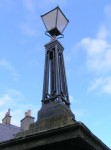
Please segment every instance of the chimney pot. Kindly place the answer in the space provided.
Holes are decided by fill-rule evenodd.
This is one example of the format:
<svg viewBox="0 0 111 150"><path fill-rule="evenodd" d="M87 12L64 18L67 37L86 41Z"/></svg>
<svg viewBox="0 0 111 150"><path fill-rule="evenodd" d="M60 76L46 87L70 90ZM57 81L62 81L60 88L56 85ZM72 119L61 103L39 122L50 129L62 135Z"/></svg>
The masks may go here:
<svg viewBox="0 0 111 150"><path fill-rule="evenodd" d="M21 121L21 129L24 130L29 130L29 128L30 124L34 123L34 117L31 116L31 110L27 110L29 111L25 112L25 116Z"/></svg>
<svg viewBox="0 0 111 150"><path fill-rule="evenodd" d="M27 110L29 111L25 112L25 118L27 116L31 116L31 110Z"/></svg>
<svg viewBox="0 0 111 150"><path fill-rule="evenodd" d="M5 117L2 119L2 124L6 125L10 125L11 121L10 110L9 108L7 113L6 111Z"/></svg>

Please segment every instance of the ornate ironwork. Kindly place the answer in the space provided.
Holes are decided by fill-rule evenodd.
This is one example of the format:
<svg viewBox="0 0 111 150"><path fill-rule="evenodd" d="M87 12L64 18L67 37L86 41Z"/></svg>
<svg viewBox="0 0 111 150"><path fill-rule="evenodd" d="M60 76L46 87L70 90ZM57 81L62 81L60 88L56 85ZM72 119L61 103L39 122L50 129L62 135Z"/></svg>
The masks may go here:
<svg viewBox="0 0 111 150"><path fill-rule="evenodd" d="M70 107L69 97L68 93L68 89L67 85L65 69L64 62L63 51L64 49L62 45L56 40L57 39L53 40L49 43L45 45L46 50L45 59L44 74L43 91L42 101L43 105L54 102L61 103L62 103L67 106Z"/></svg>

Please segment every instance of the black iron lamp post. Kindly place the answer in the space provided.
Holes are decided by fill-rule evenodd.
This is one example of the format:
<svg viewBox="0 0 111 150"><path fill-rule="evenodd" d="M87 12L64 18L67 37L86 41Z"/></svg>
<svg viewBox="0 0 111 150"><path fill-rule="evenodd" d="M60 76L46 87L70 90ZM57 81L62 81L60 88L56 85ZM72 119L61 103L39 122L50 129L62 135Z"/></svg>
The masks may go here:
<svg viewBox="0 0 111 150"><path fill-rule="evenodd" d="M43 119L50 116L59 115L62 113L67 112L71 115L69 116L74 116L71 111L70 108L70 104L67 85L65 69L63 53L64 48L63 47L59 41L57 39L63 32L69 21L68 20L58 6L56 8L41 16L47 30L45 34L50 35L52 41L45 45L46 52L45 57L44 75L43 88L42 103L42 107L40 111L38 113L38 120Z"/></svg>

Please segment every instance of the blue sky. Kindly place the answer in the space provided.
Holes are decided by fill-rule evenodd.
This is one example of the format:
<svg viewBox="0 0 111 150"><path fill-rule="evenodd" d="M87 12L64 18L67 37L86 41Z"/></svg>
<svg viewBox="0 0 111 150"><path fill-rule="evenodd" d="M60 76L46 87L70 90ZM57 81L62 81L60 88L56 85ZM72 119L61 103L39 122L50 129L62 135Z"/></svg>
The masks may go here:
<svg viewBox="0 0 111 150"><path fill-rule="evenodd" d="M71 109L75 115L77 121L81 121L97 136L106 144L111 148L111 76L111 0L39 0L41 1L33 0L0 0L0 71L0 122L9 108L11 109L12 121L13 124L20 125L20 121L24 116L24 112L31 108L32 112L32 116L34 116L36 122L37 112L41 106L43 78L45 52L44 45L50 41L50 38L44 34L45 28L41 19L40 16L59 5L62 10L69 20L69 23L64 32L64 38L59 40L65 48L64 55L66 70L68 86L71 104Z"/></svg>

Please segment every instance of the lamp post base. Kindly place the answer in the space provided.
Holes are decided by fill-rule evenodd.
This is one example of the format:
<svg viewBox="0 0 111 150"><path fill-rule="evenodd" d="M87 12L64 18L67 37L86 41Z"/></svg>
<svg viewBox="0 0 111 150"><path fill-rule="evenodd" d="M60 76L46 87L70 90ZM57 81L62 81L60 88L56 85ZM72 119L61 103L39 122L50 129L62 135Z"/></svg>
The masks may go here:
<svg viewBox="0 0 111 150"><path fill-rule="evenodd" d="M42 107L38 112L38 118L37 122L36 122L39 129L42 130L46 130L50 129L48 130L55 128L68 125L71 124L73 124L75 120L75 116L74 115L69 108L64 105L65 104L57 103L51 103L43 106Z"/></svg>

